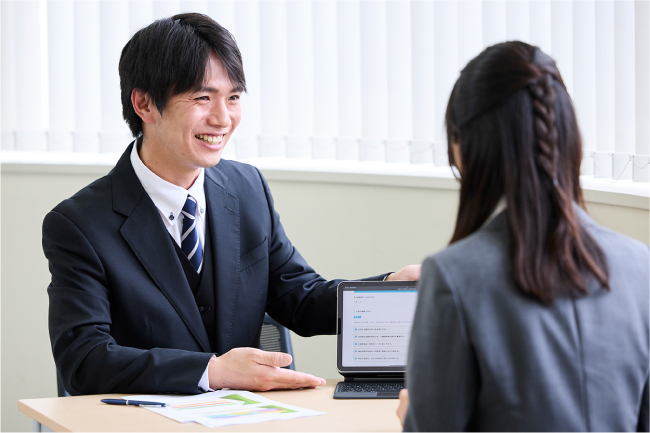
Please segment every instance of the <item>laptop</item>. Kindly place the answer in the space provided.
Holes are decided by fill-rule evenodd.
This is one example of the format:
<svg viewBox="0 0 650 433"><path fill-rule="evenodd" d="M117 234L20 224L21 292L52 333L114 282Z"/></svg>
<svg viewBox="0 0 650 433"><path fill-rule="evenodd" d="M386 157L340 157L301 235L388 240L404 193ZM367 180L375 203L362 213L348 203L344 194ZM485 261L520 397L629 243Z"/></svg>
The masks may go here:
<svg viewBox="0 0 650 433"><path fill-rule="evenodd" d="M337 290L338 301L337 314L337 370L346 379L336 385L334 399L391 399L398 398L399 392L404 386L404 379L411 328L417 301L416 281L344 281L339 284Z"/></svg>

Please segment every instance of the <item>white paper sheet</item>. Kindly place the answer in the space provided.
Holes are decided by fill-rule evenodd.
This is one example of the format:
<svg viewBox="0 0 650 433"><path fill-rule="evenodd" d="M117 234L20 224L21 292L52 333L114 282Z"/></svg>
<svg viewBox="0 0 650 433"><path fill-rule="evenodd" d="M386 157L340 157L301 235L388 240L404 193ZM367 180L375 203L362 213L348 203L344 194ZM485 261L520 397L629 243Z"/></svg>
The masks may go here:
<svg viewBox="0 0 650 433"><path fill-rule="evenodd" d="M150 395L129 396L127 400L139 400L166 403L168 406L161 408L144 408L179 422L196 422L208 427L219 427L228 425L247 424L275 420L321 415L326 412L319 412L277 402L247 391L227 390L221 390L192 396Z"/></svg>

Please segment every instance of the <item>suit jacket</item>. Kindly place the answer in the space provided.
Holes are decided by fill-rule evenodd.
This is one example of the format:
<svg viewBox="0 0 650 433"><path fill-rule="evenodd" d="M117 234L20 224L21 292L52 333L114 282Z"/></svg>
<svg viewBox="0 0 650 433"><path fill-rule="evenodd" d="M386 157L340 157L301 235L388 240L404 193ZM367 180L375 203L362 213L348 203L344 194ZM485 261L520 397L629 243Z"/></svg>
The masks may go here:
<svg viewBox="0 0 650 433"><path fill-rule="evenodd" d="M197 385L213 352L193 295L170 237L155 206L136 176L129 159L132 143L113 170L56 207L46 216L43 226L43 246L53 279L47 291L50 297L49 328L54 359L66 390L72 394L168 392L198 393ZM205 189L212 250L212 264L216 288L215 345L217 356L235 347L259 347L259 337L265 310L279 322L303 336L335 333L337 280L327 282L311 268L292 245L282 227L266 181L255 167L223 159L217 166L205 170Z"/></svg>
<svg viewBox="0 0 650 433"><path fill-rule="evenodd" d="M509 248L510 236L506 213L502 213L483 228L424 261L408 359L407 380L411 401L405 422L405 431L631 431L648 428L649 309L649 251L646 245L597 226L584 211L576 206L581 222L603 249L609 267L611 292L604 290L592 279L589 296L567 296L556 299L552 306L544 306L537 300L524 294L514 284Z"/></svg>

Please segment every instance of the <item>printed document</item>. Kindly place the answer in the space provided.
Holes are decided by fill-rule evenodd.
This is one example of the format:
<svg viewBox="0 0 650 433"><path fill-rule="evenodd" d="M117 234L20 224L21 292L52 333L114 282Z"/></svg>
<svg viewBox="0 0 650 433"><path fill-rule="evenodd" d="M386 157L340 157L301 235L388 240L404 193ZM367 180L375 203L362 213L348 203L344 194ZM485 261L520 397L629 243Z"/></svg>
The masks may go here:
<svg viewBox="0 0 650 433"><path fill-rule="evenodd" d="M149 395L129 396L127 400L140 400L167 403L166 407L157 408L153 407L144 407L146 409L182 423L189 422L195 422L208 427L220 427L230 425L256 423L266 421L288 419L320 415L325 413L306 409L273 401L259 395L247 391L227 390L220 390L197 395L179 397L170 395Z"/></svg>

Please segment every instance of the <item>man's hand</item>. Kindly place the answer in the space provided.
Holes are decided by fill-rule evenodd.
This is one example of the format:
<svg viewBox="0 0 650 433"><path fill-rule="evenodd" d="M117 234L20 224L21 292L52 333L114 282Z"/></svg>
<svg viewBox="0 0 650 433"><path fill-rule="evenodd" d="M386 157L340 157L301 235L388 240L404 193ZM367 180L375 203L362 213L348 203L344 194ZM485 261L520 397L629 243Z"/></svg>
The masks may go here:
<svg viewBox="0 0 650 433"><path fill-rule="evenodd" d="M394 273L389 274L385 281L417 281L420 279L421 269L421 265L408 265L403 268L399 271Z"/></svg>
<svg viewBox="0 0 650 433"><path fill-rule="evenodd" d="M212 358L209 363L208 370L210 389L228 388L241 390L264 391L275 389L312 388L321 385L325 385L325 380L312 375L281 368L291 364L292 358L289 354L278 352L268 352L253 348L235 348L220 356Z"/></svg>
<svg viewBox="0 0 650 433"><path fill-rule="evenodd" d="M402 426L403 428L405 418L409 404L409 397L407 389L401 389L399 396L399 404L398 408L396 412Z"/></svg>

